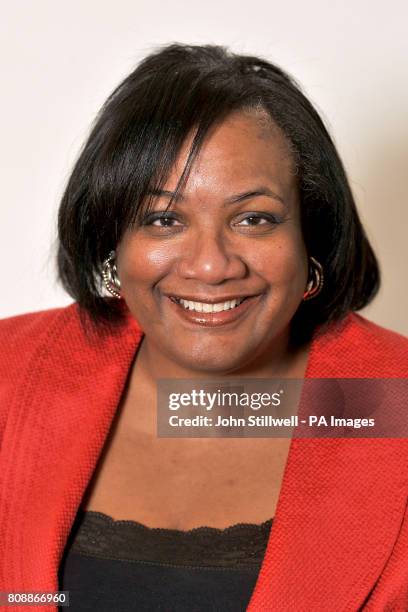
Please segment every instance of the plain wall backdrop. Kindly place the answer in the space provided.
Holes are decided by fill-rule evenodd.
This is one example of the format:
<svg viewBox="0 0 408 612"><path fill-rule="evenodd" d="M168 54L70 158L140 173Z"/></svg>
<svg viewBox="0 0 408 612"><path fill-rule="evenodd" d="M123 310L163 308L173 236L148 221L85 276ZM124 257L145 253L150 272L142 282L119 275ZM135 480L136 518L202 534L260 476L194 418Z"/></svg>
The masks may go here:
<svg viewBox="0 0 408 612"><path fill-rule="evenodd" d="M0 28L1 96L1 200L0 221L1 281L0 317L65 305L72 301L56 283L55 260L56 215L62 191L91 123L106 97L140 60L159 45L174 42L225 45L238 52L260 55L280 65L295 77L323 117L343 159L365 228L378 256L384 278L379 296L361 314L378 323L408 336L407 244L408 214L407 198L408 150L408 39L406 32L408 5L404 0L383 2L365 0L343 1L316 0L280 3L264 0L241 3L237 0L174 0L170 3L144 0L88 0L17 2L3 4Z"/></svg>

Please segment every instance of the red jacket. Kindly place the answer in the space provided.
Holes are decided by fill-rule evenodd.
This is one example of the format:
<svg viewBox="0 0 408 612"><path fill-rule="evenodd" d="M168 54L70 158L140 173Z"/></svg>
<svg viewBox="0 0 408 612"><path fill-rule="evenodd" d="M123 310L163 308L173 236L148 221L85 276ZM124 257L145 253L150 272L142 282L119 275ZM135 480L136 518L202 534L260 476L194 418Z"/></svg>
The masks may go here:
<svg viewBox="0 0 408 612"><path fill-rule="evenodd" d="M85 336L80 325L77 305L14 317L0 321L0 506L0 591L58 591L57 572L66 541L84 492L95 468L118 404L135 351L143 332L127 310L126 324L99 337ZM291 444L270 538L259 577L248 608L250 612L270 610L277 611L408 611L408 548L407 479L408 441L401 438L307 439L293 438ZM340 324L333 325L328 332L315 334L311 348L306 377L381 378L408 378L408 340L355 314L351 314ZM18 610L52 610L56 607L19 607Z"/></svg>

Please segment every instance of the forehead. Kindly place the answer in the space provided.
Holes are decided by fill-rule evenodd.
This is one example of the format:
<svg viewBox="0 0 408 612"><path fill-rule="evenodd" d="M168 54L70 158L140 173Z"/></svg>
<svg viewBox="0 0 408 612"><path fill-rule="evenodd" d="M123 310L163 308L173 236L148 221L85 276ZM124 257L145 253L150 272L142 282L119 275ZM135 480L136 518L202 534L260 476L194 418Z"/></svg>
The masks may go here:
<svg viewBox="0 0 408 612"><path fill-rule="evenodd" d="M206 137L194 161L182 190L186 194L193 191L237 192L241 189L267 183L281 190L283 196L296 187L296 180L294 162L289 143L281 130L264 111L252 109L233 113L220 123L212 127ZM185 141L165 184L165 189L174 190L185 166L194 136L192 133Z"/></svg>

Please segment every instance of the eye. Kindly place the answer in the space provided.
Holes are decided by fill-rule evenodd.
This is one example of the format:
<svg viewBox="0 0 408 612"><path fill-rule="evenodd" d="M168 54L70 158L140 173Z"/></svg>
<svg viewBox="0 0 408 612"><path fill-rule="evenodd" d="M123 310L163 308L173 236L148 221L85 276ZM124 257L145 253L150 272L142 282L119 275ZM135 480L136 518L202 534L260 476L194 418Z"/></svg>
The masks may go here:
<svg viewBox="0 0 408 612"><path fill-rule="evenodd" d="M269 227L281 223L281 220L274 216L264 213L251 213L242 219L238 225L240 225L244 222L248 221L250 223L242 225L245 227L256 227L260 226Z"/></svg>
<svg viewBox="0 0 408 612"><path fill-rule="evenodd" d="M164 212L157 212L159 213L150 214L143 220L142 225L146 226L150 226L160 228L174 227L174 221L177 221L177 216Z"/></svg>

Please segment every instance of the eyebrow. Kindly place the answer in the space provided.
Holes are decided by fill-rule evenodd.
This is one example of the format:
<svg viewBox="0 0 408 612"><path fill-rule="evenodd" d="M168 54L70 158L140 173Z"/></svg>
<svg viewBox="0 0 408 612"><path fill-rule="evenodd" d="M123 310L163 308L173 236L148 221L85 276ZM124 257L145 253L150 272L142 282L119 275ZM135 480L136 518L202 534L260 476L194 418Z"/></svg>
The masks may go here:
<svg viewBox="0 0 408 612"><path fill-rule="evenodd" d="M266 196L278 201L285 206L287 205L283 198L267 187L261 186L253 190L233 195L225 199L225 205L239 203L252 198L262 196ZM172 191L160 189L154 189L149 191L149 195L160 197L167 197L172 198L178 203L186 199L182 194L176 194Z"/></svg>

